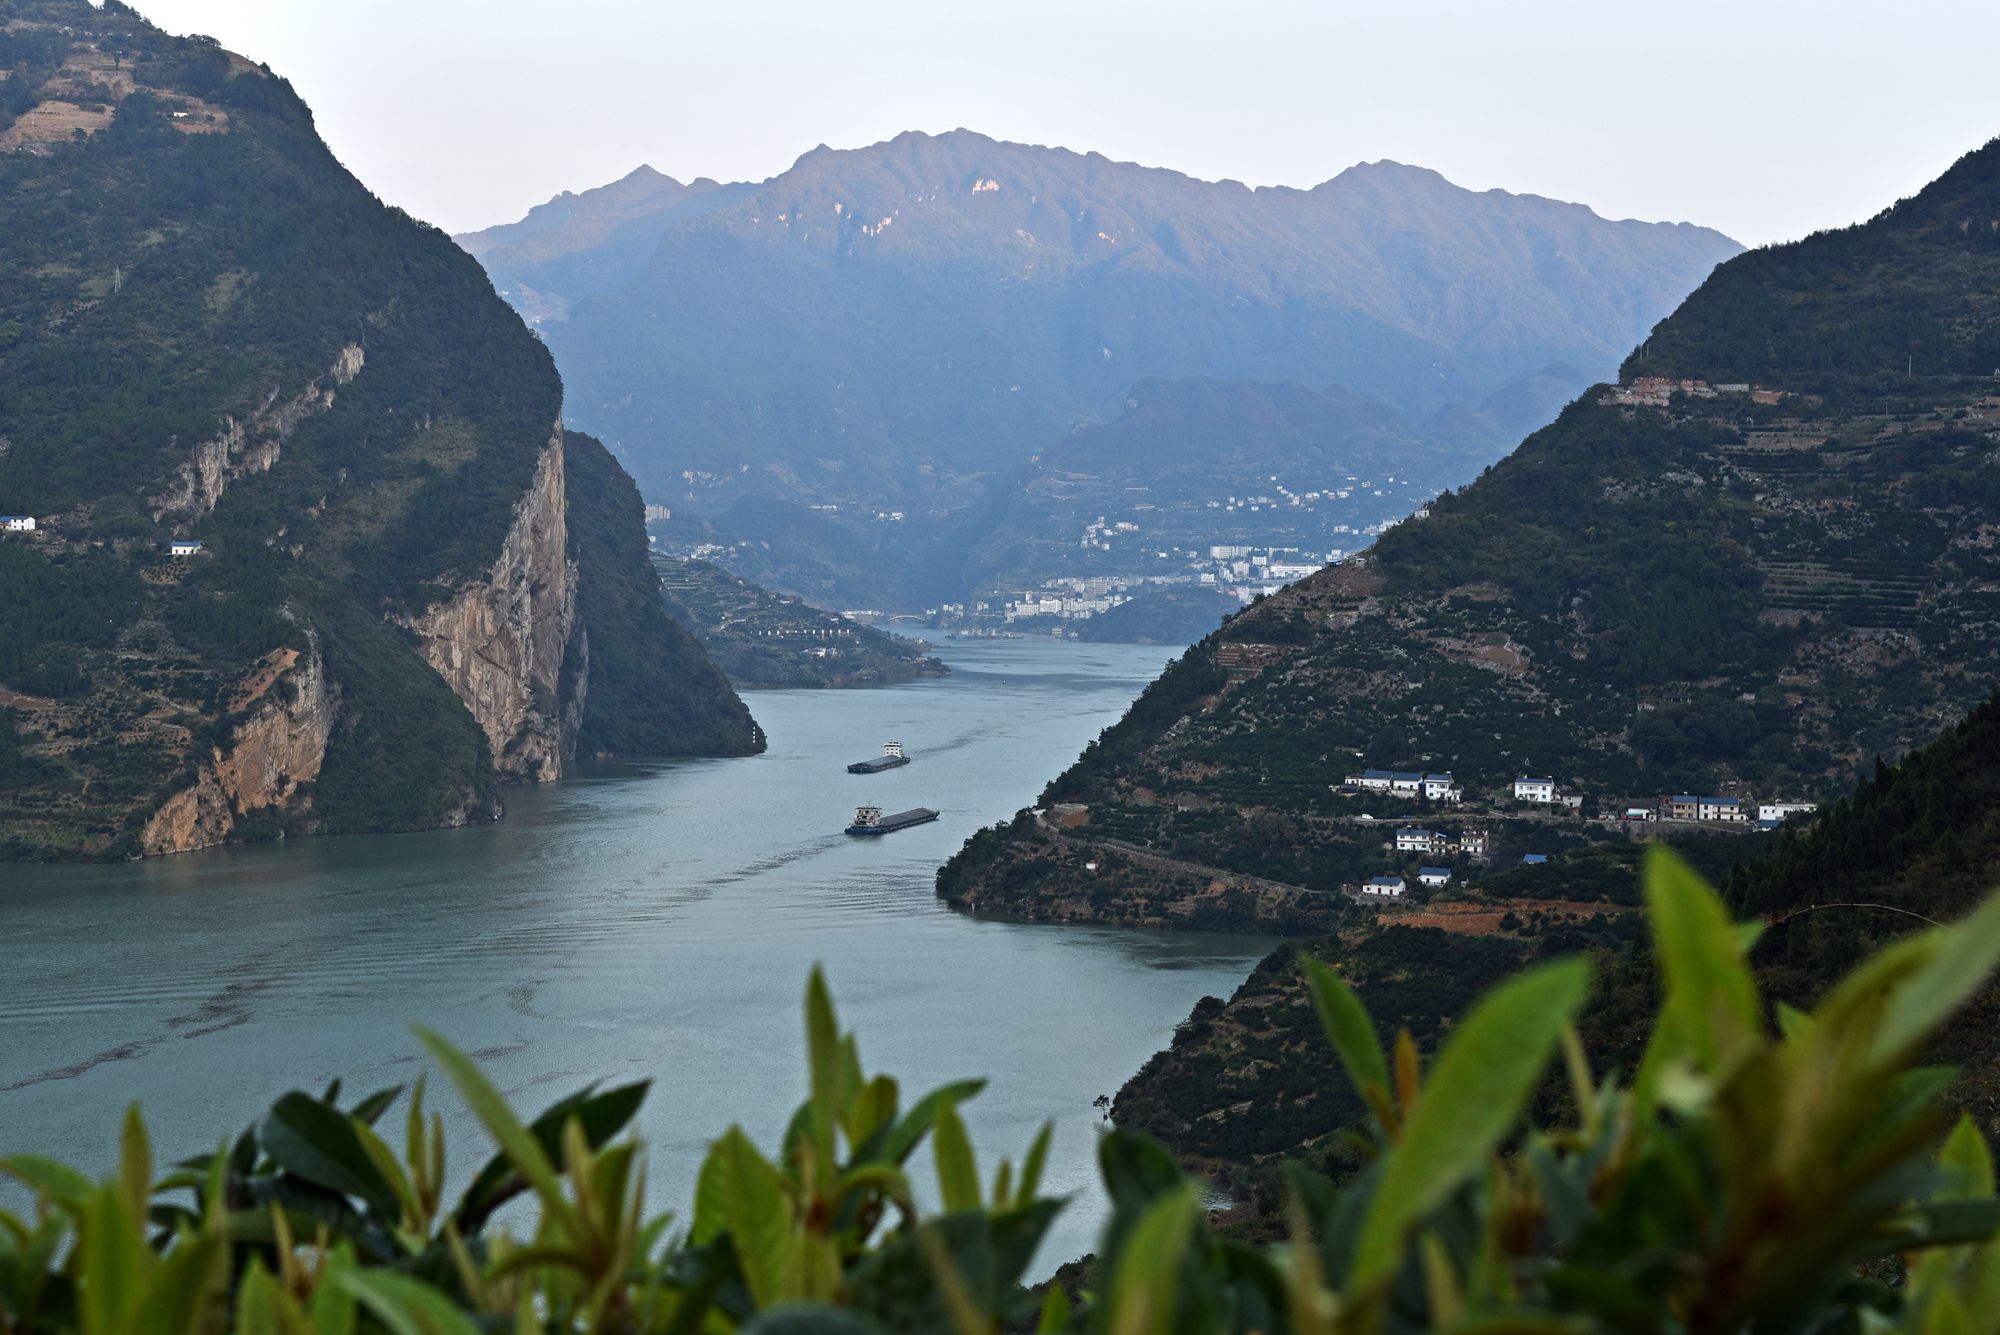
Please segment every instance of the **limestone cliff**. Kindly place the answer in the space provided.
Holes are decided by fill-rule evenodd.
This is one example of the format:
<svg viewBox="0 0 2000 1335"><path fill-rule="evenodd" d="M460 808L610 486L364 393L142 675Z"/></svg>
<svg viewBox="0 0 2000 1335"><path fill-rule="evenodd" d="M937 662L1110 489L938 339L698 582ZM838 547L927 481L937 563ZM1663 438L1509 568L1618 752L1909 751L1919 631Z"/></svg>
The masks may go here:
<svg viewBox="0 0 2000 1335"><path fill-rule="evenodd" d="M316 779L324 762L333 716L332 698L317 643L309 637L306 652L286 647L267 655L237 689L230 712L237 717L226 747L215 747L200 766L196 783L172 796L147 823L140 839L143 852L149 855L183 852L226 842L246 814L291 803L301 786Z"/></svg>
<svg viewBox="0 0 2000 1335"><path fill-rule="evenodd" d="M263 404L244 418L225 417L222 432L197 444L188 458L182 462L163 490L151 497L156 522L169 516L181 519L199 518L213 510L231 481L251 473L268 472L277 461L287 438L302 420L332 407L337 389L351 383L363 367L366 355L358 343L343 347L332 366L295 395L280 400L281 391L273 388Z"/></svg>
<svg viewBox="0 0 2000 1335"><path fill-rule="evenodd" d="M569 553L563 437L558 425L516 510L499 555L485 579L466 585L447 601L435 604L410 624L420 637L421 653L463 702L488 737L496 769L505 777L539 783L559 779L574 740L574 726L564 727L564 662L576 620L577 568Z"/></svg>

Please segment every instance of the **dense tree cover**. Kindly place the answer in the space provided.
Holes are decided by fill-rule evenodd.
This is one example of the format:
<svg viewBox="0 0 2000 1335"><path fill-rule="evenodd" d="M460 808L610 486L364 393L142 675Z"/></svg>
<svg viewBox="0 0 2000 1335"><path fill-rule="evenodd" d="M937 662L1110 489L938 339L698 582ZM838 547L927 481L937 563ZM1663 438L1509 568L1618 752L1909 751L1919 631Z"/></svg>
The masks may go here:
<svg viewBox="0 0 2000 1335"><path fill-rule="evenodd" d="M101 82L109 124L41 151L0 153L0 511L36 514L42 531L0 543L0 685L62 700L60 752L39 784L0 798L0 822L44 855L127 854L147 816L229 735L223 707L251 666L275 649L317 647L332 675L338 722L325 769L295 809L263 824L325 829L414 828L494 810L488 746L470 716L395 630L491 567L545 451L556 446L562 389L549 356L450 238L377 201L334 159L290 85L201 38L170 38L119 5L98 9L81 0L0 0L10 98L28 84L67 98L82 78ZM593 722L603 748L741 752L751 724L699 653L678 642L650 598L633 596L645 544L613 479L587 469L579 539L590 632L603 646ZM207 549L196 560L166 560L170 538L197 537ZM204 442L211 466L201 491L188 485Z"/></svg>
<svg viewBox="0 0 2000 1335"><path fill-rule="evenodd" d="M655 550L652 555L668 615L694 635L724 674L739 687L763 689L868 687L948 675L944 662L928 653L929 646L762 587L707 560L674 556ZM817 647L831 651L824 658L807 653Z"/></svg>
<svg viewBox="0 0 2000 1335"><path fill-rule="evenodd" d="M959 1109L984 1083L962 1080L906 1105L896 1080L867 1071L816 970L806 988L806 1096L770 1155L734 1126L707 1149L685 1228L646 1201L644 1148L628 1133L648 1086L588 1087L526 1123L470 1059L434 1033L418 1034L499 1150L448 1201L446 1133L421 1081L343 1103L341 1088L284 1093L250 1129L159 1177L139 1110L127 1114L114 1175L101 1185L61 1163L23 1153L0 1158L0 1170L36 1199L32 1216L0 1215L0 1321L21 1334L470 1335L504 1329L526 1334L959 1335L1016 1328L1051 1335L1403 1335L1426 1330L1548 1332L1900 1331L1936 1335L2000 1327L2000 1207L1988 1134L1940 1098L1947 1074L1915 1065L1931 1034L1990 977L2000 954L2000 897L1965 921L1895 943L1838 983L1821 1007L1771 1022L1746 957L1752 939L1686 867L1664 855L1648 866L1646 896L1664 988L1636 1070L1611 1070L1577 1032L1592 974L1578 958L1540 964L1485 990L1426 1061L1406 1028L1388 1042L1349 982L1309 963L1300 990L1319 1022L1322 1070L1297 1097L1345 1096L1356 1120L1344 1181L1291 1164L1277 1239L1266 1246L1222 1235L1167 1149L1129 1129L1112 1130L1097 1146L1109 1217L1088 1279L1034 1294L1021 1284L1063 1200L1042 1193L1051 1126L985 1182ZM400 1153L384 1119L407 1093ZM1538 1089L1562 1088L1562 1110L1536 1112Z"/></svg>
<svg viewBox="0 0 2000 1335"><path fill-rule="evenodd" d="M326 833L417 830L497 816L500 811L487 736L440 677L416 656L407 634L339 598L327 598L318 619L327 674L336 687L335 719L321 775L305 795L300 828Z"/></svg>
<svg viewBox="0 0 2000 1335"><path fill-rule="evenodd" d="M1629 907L1641 902L1643 844L1626 843L1574 851L1541 868L1502 868L1479 879L1482 892L1493 900L1568 900L1575 909L1556 913L1522 905L1498 937L1462 937L1431 931L1418 951L1398 950L1390 938L1419 942L1419 932L1393 925L1348 930L1283 947L1265 959L1228 1002L1202 1006L1118 1096L1120 1122L1152 1133L1183 1154L1225 1163L1271 1206L1271 1172L1245 1173L1254 1157L1283 1152L1344 1164L1334 1137L1355 1115L1337 1099L1296 1097L1325 1059L1306 1042L1315 1026L1299 988L1306 958L1323 959L1351 981L1372 1010L1426 1040L1471 1002L1480 977L1558 954L1591 957L1598 982L1580 1028L1605 1063L1632 1070L1642 1058L1660 987L1651 937ZM1894 766L1877 765L1849 797L1806 826L1771 835L1675 837L1673 848L1722 885L1732 907L1764 926L1747 958L1760 987L1774 1001L1809 1008L1881 942L1961 915L1990 890L2000 865L2000 698ZM2000 987L1980 989L1939 1036L1933 1056L1959 1068L1955 1094L1967 1107L1990 1110L2000 1092Z"/></svg>
<svg viewBox="0 0 2000 1335"><path fill-rule="evenodd" d="M578 615L588 646L589 677L576 742L579 755L741 755L763 750L764 740L749 711L691 633L667 614L662 602L659 578L648 560L642 501L636 486L600 442L573 431L565 434L570 540L579 565Z"/></svg>
<svg viewBox="0 0 2000 1335"><path fill-rule="evenodd" d="M1741 255L1725 263L1624 363L1623 374L1791 384L1849 403L1934 393L1938 377L1990 377L2000 369L2000 328L1985 275L2000 257L2000 140L1969 153L1918 196L1901 201L1867 222ZM1919 390L1911 377L1929 382Z"/></svg>

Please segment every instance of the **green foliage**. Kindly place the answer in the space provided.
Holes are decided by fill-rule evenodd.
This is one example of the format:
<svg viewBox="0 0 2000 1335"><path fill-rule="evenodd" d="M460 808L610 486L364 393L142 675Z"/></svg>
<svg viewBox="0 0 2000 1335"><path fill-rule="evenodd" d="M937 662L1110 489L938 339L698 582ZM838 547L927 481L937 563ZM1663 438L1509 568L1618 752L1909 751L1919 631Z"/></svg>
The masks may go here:
<svg viewBox="0 0 2000 1335"><path fill-rule="evenodd" d="M1953 1123L1937 1100L1950 1074L1909 1063L2000 961L2000 896L1963 923L1909 937L1862 964L1812 1013L1786 1010L1771 1027L1745 957L1755 937L1729 921L1719 897L1667 852L1649 862L1646 897L1663 957L1663 1016L1632 1086L1594 1070L1572 1024L1584 1003L1589 971L1576 959L1521 972L1474 1005L1426 1068L1405 1032L1390 1063L1347 984L1323 969L1310 974L1331 1038L1370 1112L1353 1140L1365 1164L1345 1187L1296 1167L1289 1178L1288 1237L1266 1248L1219 1236L1203 1214L1199 1191L1158 1143L1121 1129L1101 1140L1098 1160L1110 1208L1092 1285L1038 1299L1021 1282L1061 1202L1039 1194L1048 1133L983 1186L958 1108L979 1082L943 1087L905 1109L895 1080L866 1073L816 970L806 992L808 1092L773 1157L733 1126L707 1152L687 1226L646 1211L643 1154L627 1131L646 1087L588 1088L524 1123L469 1058L427 1031L423 1042L499 1148L453 1207L444 1202L445 1133L420 1081L409 1091L400 1152L378 1128L405 1090L393 1087L344 1105L338 1083L318 1098L294 1090L234 1141L158 1176L136 1108L126 1121L117 1171L104 1185L33 1155L0 1158L0 1169L36 1199L30 1216L0 1215L0 1329L22 1334L319 1335L705 1331L962 1335L1011 1328L1096 1335L1462 1331L1980 1331L2000 1326L2000 1207L1988 1141L1969 1117ZM1547 1129L1530 1124L1527 1110L1559 1047L1574 1120ZM940 1210L918 1205L914 1162L928 1139Z"/></svg>

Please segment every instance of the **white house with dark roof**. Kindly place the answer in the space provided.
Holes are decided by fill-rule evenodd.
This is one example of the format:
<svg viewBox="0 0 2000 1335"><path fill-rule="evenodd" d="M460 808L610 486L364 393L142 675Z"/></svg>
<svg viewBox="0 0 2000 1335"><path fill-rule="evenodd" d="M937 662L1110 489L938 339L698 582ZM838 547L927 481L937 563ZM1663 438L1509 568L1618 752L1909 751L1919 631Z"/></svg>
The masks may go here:
<svg viewBox="0 0 2000 1335"><path fill-rule="evenodd" d="M0 531L12 533L33 532L37 530L37 522L34 517L25 515L0 515Z"/></svg>
<svg viewBox="0 0 2000 1335"><path fill-rule="evenodd" d="M1441 834L1427 829L1411 827L1397 829L1395 836L1395 849L1400 852L1421 852L1428 853L1443 847L1445 840Z"/></svg>
<svg viewBox="0 0 2000 1335"><path fill-rule="evenodd" d="M1698 819L1702 821L1729 822L1746 822L1749 818L1743 802L1737 799L1714 797L1703 797L1698 805Z"/></svg>
<svg viewBox="0 0 2000 1335"><path fill-rule="evenodd" d="M1556 786L1553 779L1528 777L1523 776L1516 779L1513 786L1513 797L1517 801L1553 804L1556 800Z"/></svg>
<svg viewBox="0 0 2000 1335"><path fill-rule="evenodd" d="M1818 803L1810 802L1776 802L1774 803L1760 803L1758 809L1758 819L1760 823L1771 822L1782 822L1794 815L1816 811Z"/></svg>
<svg viewBox="0 0 2000 1335"><path fill-rule="evenodd" d="M1439 888L1448 884L1452 878L1451 869L1439 867L1420 867L1417 878L1421 884L1430 888Z"/></svg>
<svg viewBox="0 0 2000 1335"><path fill-rule="evenodd" d="M169 545L169 555L178 558L190 557L199 554L203 549L203 545L199 540L185 539L173 539Z"/></svg>
<svg viewBox="0 0 2000 1335"><path fill-rule="evenodd" d="M1451 773L1446 772L1441 774L1427 774L1423 776L1423 795L1426 800L1456 803L1461 799L1462 794Z"/></svg>
<svg viewBox="0 0 2000 1335"><path fill-rule="evenodd" d="M1363 883L1360 893L1364 895L1391 897L1400 897L1405 893L1406 885L1402 877L1378 876L1369 879Z"/></svg>

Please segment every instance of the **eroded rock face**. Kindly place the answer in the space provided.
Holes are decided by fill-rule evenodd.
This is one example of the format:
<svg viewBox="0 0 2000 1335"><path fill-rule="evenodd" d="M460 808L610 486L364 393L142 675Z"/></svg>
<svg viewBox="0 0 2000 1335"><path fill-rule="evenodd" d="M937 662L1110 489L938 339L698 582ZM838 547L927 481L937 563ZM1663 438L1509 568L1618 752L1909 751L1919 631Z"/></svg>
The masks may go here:
<svg viewBox="0 0 2000 1335"><path fill-rule="evenodd" d="M502 550L486 579L463 588L448 601L434 605L410 624L420 637L422 654L465 704L488 737L496 768L506 778L545 783L560 777L574 739L574 722L566 723L564 665L576 619L577 568L569 553L562 430L558 426L543 454L530 487L518 505Z"/></svg>
<svg viewBox="0 0 2000 1335"><path fill-rule="evenodd" d="M365 361L362 346L351 344L342 349L332 366L298 393L283 400L275 388L261 407L240 421L233 417L224 418L224 429L216 436L197 443L163 490L150 498L156 522L169 516L185 519L199 518L213 510L231 481L254 472L267 472L277 462L284 444L301 421L333 406L336 390L350 383L359 373Z"/></svg>
<svg viewBox="0 0 2000 1335"><path fill-rule="evenodd" d="M290 802L301 785L316 779L323 764L333 716L332 698L316 643L303 652L287 647L269 654L239 687L231 712L244 714L233 730L227 748L215 748L201 767L196 784L175 794L152 817L141 836L142 850L147 856L183 852L224 843L236 829L239 816Z"/></svg>

